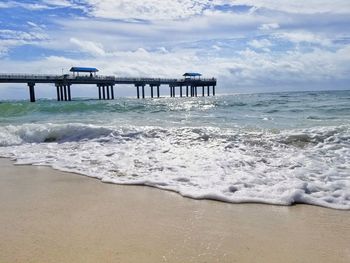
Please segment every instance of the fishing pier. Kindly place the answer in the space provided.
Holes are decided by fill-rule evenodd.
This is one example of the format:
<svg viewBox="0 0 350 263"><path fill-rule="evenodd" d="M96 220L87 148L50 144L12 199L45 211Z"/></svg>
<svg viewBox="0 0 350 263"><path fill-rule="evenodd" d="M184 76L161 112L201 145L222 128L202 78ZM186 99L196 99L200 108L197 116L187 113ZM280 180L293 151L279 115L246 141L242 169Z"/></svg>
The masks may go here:
<svg viewBox="0 0 350 263"><path fill-rule="evenodd" d="M134 78L97 75L98 70L95 68L89 68L73 67L69 70L73 74L51 75L21 74L0 74L0 83L24 83L28 84L30 101L34 103L36 99L35 92L35 87L37 84L48 83L54 84L56 88L57 98L58 101L72 101L71 91L72 85L84 84L87 85L96 85L99 100L113 100L115 97L115 87L118 85L133 85L136 89L136 95L138 99L146 97L145 90L147 86L150 90L149 98L159 98L161 86L165 85L169 87L169 91L170 97L186 97L209 96L215 96L215 90L217 82L216 78L201 78L201 74L197 73L185 73L182 78L177 79L165 78Z"/></svg>

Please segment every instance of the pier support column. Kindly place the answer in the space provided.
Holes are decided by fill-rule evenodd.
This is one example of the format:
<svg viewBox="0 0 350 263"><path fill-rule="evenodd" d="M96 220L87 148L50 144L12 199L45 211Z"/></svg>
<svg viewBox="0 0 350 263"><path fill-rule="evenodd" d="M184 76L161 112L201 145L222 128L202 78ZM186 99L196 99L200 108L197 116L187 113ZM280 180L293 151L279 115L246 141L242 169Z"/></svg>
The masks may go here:
<svg viewBox="0 0 350 263"><path fill-rule="evenodd" d="M97 85L98 89L99 100L103 99L102 98L101 94L102 96L101 91L101 85L97 84L99 85Z"/></svg>
<svg viewBox="0 0 350 263"><path fill-rule="evenodd" d="M73 100L71 98L71 86L69 83L67 86L68 100L69 101Z"/></svg>
<svg viewBox="0 0 350 263"><path fill-rule="evenodd" d="M189 88L187 84L186 89L186 97L190 96L189 95Z"/></svg>
<svg viewBox="0 0 350 263"><path fill-rule="evenodd" d="M105 90L105 86L103 84L102 86L103 100L107 99L106 98Z"/></svg>
<svg viewBox="0 0 350 263"><path fill-rule="evenodd" d="M113 101L115 97L114 96L114 85L112 85L110 86L111 92L111 98Z"/></svg>
<svg viewBox="0 0 350 263"><path fill-rule="evenodd" d="M195 97L197 97L198 89L197 85L196 87L195 85Z"/></svg>
<svg viewBox="0 0 350 263"><path fill-rule="evenodd" d="M191 85L191 97L195 96L194 95L194 86Z"/></svg>
<svg viewBox="0 0 350 263"><path fill-rule="evenodd" d="M105 86L107 93L107 100L110 100L110 96L109 85L107 85Z"/></svg>
<svg viewBox="0 0 350 263"><path fill-rule="evenodd" d="M207 96L210 96L210 86L207 86Z"/></svg>
<svg viewBox="0 0 350 263"><path fill-rule="evenodd" d="M35 102L35 91L34 89L35 83L28 83L29 91L30 98L30 102Z"/></svg>
<svg viewBox="0 0 350 263"><path fill-rule="evenodd" d="M58 84L56 84L57 100L58 101L60 101L60 88Z"/></svg>
<svg viewBox="0 0 350 263"><path fill-rule="evenodd" d="M183 95L183 91L182 93L183 89L182 91L182 84L180 87L180 97L184 96Z"/></svg>
<svg viewBox="0 0 350 263"><path fill-rule="evenodd" d="M144 85L142 85L142 97L144 100L145 96L145 92Z"/></svg>
<svg viewBox="0 0 350 263"><path fill-rule="evenodd" d="M202 86L202 97L206 96L205 95L205 88L206 87Z"/></svg>
<svg viewBox="0 0 350 263"><path fill-rule="evenodd" d="M137 98L140 99L140 95L139 86L138 85L136 86L137 90Z"/></svg>
<svg viewBox="0 0 350 263"><path fill-rule="evenodd" d="M215 86L214 84L212 88L213 96L215 96Z"/></svg>
<svg viewBox="0 0 350 263"><path fill-rule="evenodd" d="M173 93L172 86L169 86L170 90L170 97L173 97L172 91Z"/></svg>
<svg viewBox="0 0 350 263"><path fill-rule="evenodd" d="M64 100L67 101L67 86L65 85L63 85L64 93Z"/></svg>
<svg viewBox="0 0 350 263"><path fill-rule="evenodd" d="M64 96L63 87L64 86L60 85L60 101L64 101Z"/></svg>
<svg viewBox="0 0 350 263"><path fill-rule="evenodd" d="M157 96L159 99L160 95L160 89L159 91L160 87L158 84L157 89Z"/></svg>
<svg viewBox="0 0 350 263"><path fill-rule="evenodd" d="M155 97L154 96L153 91L153 85L150 85L151 91L151 98Z"/></svg>
<svg viewBox="0 0 350 263"><path fill-rule="evenodd" d="M176 97L176 93L175 86L172 87L173 91L173 97Z"/></svg>

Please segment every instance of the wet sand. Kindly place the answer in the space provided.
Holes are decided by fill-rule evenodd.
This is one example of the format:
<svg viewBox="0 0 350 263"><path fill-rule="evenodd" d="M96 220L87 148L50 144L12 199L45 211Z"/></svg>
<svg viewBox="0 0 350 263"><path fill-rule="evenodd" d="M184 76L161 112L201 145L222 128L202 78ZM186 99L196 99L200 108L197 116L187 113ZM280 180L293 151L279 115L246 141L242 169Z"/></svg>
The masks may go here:
<svg viewBox="0 0 350 263"><path fill-rule="evenodd" d="M254 204L230 204L214 201L194 200L182 197L178 194L142 186L122 186L102 183L97 180L79 175L60 172L46 167L24 166L15 166L8 160L0 159L0 262L309 262L350 262L350 211L341 211L312 206L300 205L288 207Z"/></svg>

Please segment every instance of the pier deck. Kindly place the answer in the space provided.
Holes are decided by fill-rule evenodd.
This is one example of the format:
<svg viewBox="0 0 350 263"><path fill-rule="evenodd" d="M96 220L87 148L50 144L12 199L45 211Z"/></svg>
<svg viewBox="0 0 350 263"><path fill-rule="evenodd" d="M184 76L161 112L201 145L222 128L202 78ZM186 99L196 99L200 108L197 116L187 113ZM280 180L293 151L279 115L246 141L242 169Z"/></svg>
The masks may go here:
<svg viewBox="0 0 350 263"><path fill-rule="evenodd" d="M214 78L196 78L198 79L188 78L175 79L167 78L133 78L109 76L89 76L55 75L23 74L0 74L0 83L27 83L29 89L30 101L35 103L35 92L34 88L36 84L47 83L53 83L56 87L58 101L71 101L71 86L77 84L92 84L97 86L98 90L98 98L106 100L114 99L114 86L119 85L132 85L136 88L137 98L145 98L145 86L150 86L150 97L160 97L160 86L165 85L169 86L170 92L170 97L175 97L178 89L179 97L198 97L198 88L201 88L199 95L206 96L215 95L215 88L218 81ZM154 93L154 88L156 88L156 93Z"/></svg>

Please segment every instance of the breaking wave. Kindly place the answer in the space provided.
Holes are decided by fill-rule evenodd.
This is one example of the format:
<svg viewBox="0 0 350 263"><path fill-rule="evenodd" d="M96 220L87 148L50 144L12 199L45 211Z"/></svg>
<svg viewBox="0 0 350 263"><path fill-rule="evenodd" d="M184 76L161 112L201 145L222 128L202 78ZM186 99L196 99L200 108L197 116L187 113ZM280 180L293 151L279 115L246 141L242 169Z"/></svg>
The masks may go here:
<svg viewBox="0 0 350 263"><path fill-rule="evenodd" d="M199 199L212 199L235 203L252 202L285 205L300 203L310 204L339 209L350 209L350 126L345 124L336 126L288 129L249 127L175 127L95 124L73 123L31 123L0 126L0 156L14 159L20 164L47 165L59 170L73 172L97 178L104 182L120 184L132 184L147 185L174 191L184 196Z"/></svg>

